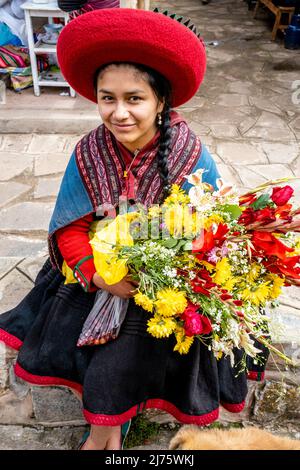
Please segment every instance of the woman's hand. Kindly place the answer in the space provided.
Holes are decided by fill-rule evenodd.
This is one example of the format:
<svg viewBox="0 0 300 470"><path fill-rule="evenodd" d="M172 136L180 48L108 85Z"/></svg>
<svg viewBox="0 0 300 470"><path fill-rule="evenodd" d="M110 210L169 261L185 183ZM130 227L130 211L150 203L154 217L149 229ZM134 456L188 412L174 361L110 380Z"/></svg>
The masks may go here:
<svg viewBox="0 0 300 470"><path fill-rule="evenodd" d="M116 295L122 298L127 299L131 298L137 293L137 289L138 283L132 279L131 275L126 275L122 280L115 284L111 285L106 284L102 277L95 273L93 277L93 283L99 288L106 290L112 294L112 295Z"/></svg>

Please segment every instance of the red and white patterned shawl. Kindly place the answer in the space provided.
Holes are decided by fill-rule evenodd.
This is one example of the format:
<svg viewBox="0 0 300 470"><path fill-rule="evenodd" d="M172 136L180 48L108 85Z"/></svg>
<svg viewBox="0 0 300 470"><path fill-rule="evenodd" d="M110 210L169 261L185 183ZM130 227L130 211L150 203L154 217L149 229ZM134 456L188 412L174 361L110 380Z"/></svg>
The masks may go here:
<svg viewBox="0 0 300 470"><path fill-rule="evenodd" d="M122 146L118 143L113 135L105 126L102 125L92 131L78 143L75 150L76 160L79 171L95 210L105 203L116 207L119 202L119 198L124 189L124 182L123 173L126 168L126 164L122 150ZM168 158L169 178L170 184L182 185L185 180L184 176L190 173L201 155L201 143L199 139L190 129L184 119L175 112L171 112L171 151ZM141 203L148 207L152 204L160 203L163 191L163 185L159 175L156 156L158 148L158 138L154 138L152 145L147 145L140 151L138 159L132 167L132 172L136 181L136 201Z"/></svg>

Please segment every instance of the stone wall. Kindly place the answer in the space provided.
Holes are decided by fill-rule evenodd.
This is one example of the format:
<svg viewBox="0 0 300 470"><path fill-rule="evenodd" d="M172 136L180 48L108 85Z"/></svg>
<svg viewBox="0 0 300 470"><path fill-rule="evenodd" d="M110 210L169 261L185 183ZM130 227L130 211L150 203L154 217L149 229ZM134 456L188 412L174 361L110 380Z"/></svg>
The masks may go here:
<svg viewBox="0 0 300 470"><path fill-rule="evenodd" d="M282 348L288 356L293 358L297 363L297 367L287 367L284 362L276 357L272 356L268 361L264 380L261 382L248 381L248 394L244 411L235 415L224 410L221 412L220 421L225 423L239 422L244 425L251 424L272 431L290 435L292 437L300 438L300 370L299 366L300 352L300 346L292 343L282 343L274 346Z"/></svg>

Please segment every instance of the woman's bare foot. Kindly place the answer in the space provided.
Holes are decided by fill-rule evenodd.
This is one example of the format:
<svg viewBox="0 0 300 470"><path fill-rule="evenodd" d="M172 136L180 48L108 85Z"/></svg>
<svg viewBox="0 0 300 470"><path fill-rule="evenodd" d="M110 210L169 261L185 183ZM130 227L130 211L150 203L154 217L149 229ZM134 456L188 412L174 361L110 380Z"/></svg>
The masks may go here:
<svg viewBox="0 0 300 470"><path fill-rule="evenodd" d="M120 450L121 446L121 426L99 426L91 425L91 432L89 437L80 450Z"/></svg>

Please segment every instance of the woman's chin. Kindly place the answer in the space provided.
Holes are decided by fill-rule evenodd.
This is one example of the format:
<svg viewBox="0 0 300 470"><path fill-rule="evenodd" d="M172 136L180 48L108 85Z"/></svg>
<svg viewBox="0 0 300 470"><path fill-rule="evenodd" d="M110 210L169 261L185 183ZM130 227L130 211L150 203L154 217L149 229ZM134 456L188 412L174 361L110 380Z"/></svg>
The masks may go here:
<svg viewBox="0 0 300 470"><path fill-rule="evenodd" d="M133 137L131 138L130 136L122 134L116 133L114 133L115 138L122 144L125 146L133 146L134 148L134 143L135 143L137 139Z"/></svg>

